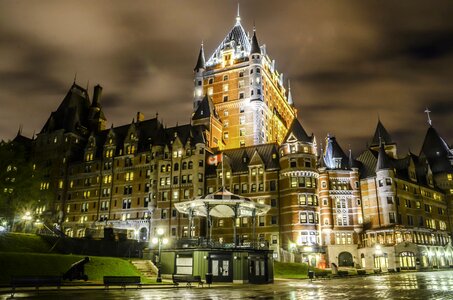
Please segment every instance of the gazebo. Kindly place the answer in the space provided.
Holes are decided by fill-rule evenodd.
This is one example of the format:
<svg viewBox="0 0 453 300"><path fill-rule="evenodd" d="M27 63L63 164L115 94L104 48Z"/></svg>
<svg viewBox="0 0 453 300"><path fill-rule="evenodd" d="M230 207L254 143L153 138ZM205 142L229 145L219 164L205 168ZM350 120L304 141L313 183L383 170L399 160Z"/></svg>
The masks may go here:
<svg viewBox="0 0 453 300"><path fill-rule="evenodd" d="M180 213L187 214L189 218L189 227L192 228L193 216L204 217L207 219L206 225L207 239L209 242L211 235L209 228L210 219L211 217L222 218L233 218L233 234L234 246L237 247L236 230L236 219L242 217L251 217L252 219L253 239L255 239L256 223L256 217L264 215L269 211L270 206L268 205L255 202L248 198L237 195L230 192L224 187L222 187L217 192L193 199L185 202L175 203L175 207ZM191 231L189 228L189 238L191 236Z"/></svg>

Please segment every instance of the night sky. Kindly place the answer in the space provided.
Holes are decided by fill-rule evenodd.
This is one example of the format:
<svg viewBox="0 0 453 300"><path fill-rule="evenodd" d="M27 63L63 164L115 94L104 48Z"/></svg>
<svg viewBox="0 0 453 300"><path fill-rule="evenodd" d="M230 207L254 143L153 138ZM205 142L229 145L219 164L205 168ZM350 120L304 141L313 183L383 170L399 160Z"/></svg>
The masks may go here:
<svg viewBox="0 0 453 300"><path fill-rule="evenodd" d="M334 135L345 150L351 145L354 154L364 149L374 132L378 116L399 145L399 154L405 154L409 149L418 154L428 125L424 107L429 107L434 126L449 144L453 143L453 1L258 1L242 0L240 4L240 13L245 30L251 32L255 21L259 43L266 44L268 53L286 80L290 78L292 91L299 118L307 132L316 134L318 142L323 141L327 133ZM207 58L235 23L237 1L202 0L196 1L0 1L0 139L12 139L22 123L24 136L39 132L52 111L57 109L77 74L77 83L84 87L89 83L90 95L94 85L100 83L104 89L101 103L108 121L116 126L131 122L137 111L143 112L146 118L153 118L157 112L167 127L189 122L192 106L192 71L203 39Z"/></svg>

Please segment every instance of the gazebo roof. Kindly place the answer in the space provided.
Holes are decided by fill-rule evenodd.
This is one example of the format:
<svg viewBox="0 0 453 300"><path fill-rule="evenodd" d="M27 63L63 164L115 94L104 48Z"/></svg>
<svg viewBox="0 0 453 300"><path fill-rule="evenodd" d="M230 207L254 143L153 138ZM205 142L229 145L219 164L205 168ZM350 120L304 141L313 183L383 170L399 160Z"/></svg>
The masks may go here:
<svg viewBox="0 0 453 300"><path fill-rule="evenodd" d="M188 214L192 213L195 216L207 217L209 207L209 216L220 218L237 217L248 217L264 215L269 211L270 206L268 205L255 202L250 199L231 193L223 187L216 192L184 202L176 203L175 204L176 209L181 213Z"/></svg>

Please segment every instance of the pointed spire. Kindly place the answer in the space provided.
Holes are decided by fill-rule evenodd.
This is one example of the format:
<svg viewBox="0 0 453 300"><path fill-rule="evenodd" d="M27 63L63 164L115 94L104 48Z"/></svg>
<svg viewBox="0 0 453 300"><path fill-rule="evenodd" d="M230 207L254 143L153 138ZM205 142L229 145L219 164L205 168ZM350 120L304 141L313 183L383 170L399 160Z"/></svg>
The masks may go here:
<svg viewBox="0 0 453 300"><path fill-rule="evenodd" d="M349 167L351 170L354 166L354 160L352 156L352 151L350 145L349 146Z"/></svg>
<svg viewBox="0 0 453 300"><path fill-rule="evenodd" d="M23 127L21 123L19 126L19 127L18 131L17 136L20 136L22 133L22 129Z"/></svg>
<svg viewBox="0 0 453 300"><path fill-rule="evenodd" d="M198 72L201 69L205 69L205 61L204 50L203 43L202 41L198 57L197 63L194 69L194 71Z"/></svg>
<svg viewBox="0 0 453 300"><path fill-rule="evenodd" d="M77 84L76 83L77 77L77 72L75 72L73 81L73 85Z"/></svg>
<svg viewBox="0 0 453 300"><path fill-rule="evenodd" d="M391 169L391 164L390 160L385 151L384 144L381 143L379 150L377 163L376 168L376 172L382 170L387 169Z"/></svg>
<svg viewBox="0 0 453 300"><path fill-rule="evenodd" d="M253 34L252 41L251 50L250 54L257 54L255 53L261 54L261 50L256 36L256 31L255 26L253 30Z"/></svg>
<svg viewBox="0 0 453 300"><path fill-rule="evenodd" d="M240 24L241 19L240 16L240 6L238 1L237 6L237 13L236 20L236 24Z"/></svg>
<svg viewBox="0 0 453 300"><path fill-rule="evenodd" d="M432 121L430 117L430 114L431 112L427 107L424 112L427 114L428 122L429 125L432 126Z"/></svg>
<svg viewBox="0 0 453 300"><path fill-rule="evenodd" d="M288 104L292 106L293 105L294 105L292 97L290 84L290 80L288 78L288 94L287 98Z"/></svg>

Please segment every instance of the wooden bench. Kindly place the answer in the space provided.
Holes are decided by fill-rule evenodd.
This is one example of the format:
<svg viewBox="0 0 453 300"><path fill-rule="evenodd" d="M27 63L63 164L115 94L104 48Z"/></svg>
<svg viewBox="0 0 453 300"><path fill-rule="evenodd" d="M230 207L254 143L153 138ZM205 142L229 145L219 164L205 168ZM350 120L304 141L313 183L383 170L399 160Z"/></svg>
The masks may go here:
<svg viewBox="0 0 453 300"><path fill-rule="evenodd" d="M120 286L124 289L125 289L127 285L136 285L138 289L139 288L141 287L141 280L140 276L104 276L103 278L103 282L107 290L109 286L113 285Z"/></svg>
<svg viewBox="0 0 453 300"><path fill-rule="evenodd" d="M35 287L39 292L39 287L46 286L54 286L60 289L62 281L61 276L20 276L16 277L12 277L10 282L12 288L11 297L13 297L15 292L16 287Z"/></svg>
<svg viewBox="0 0 453 300"><path fill-rule="evenodd" d="M173 282L175 286L179 285L181 283L186 283L187 288L188 287L192 287L192 283L198 283L199 286L203 286L204 282L201 280L201 276L196 275L196 276L191 275L179 274L173 274L172 277Z"/></svg>

